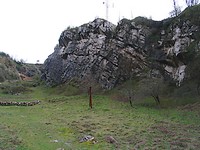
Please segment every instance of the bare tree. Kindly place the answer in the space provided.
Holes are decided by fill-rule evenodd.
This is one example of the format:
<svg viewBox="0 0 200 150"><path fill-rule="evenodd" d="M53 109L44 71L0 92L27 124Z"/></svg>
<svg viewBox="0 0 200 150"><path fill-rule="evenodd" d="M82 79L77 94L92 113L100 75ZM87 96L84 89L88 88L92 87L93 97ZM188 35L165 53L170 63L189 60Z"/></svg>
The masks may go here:
<svg viewBox="0 0 200 150"><path fill-rule="evenodd" d="M134 92L133 88L129 87L130 88L126 89L125 94L129 102L131 107L135 107L133 105L133 101L135 98L135 90Z"/></svg>
<svg viewBox="0 0 200 150"><path fill-rule="evenodd" d="M199 3L199 0L185 0L186 3L188 7L196 5Z"/></svg>
<svg viewBox="0 0 200 150"><path fill-rule="evenodd" d="M157 105L160 106L160 96L159 98L160 92L160 83L158 81L154 80L154 81L149 88L150 88L150 97L151 95L154 99Z"/></svg>
<svg viewBox="0 0 200 150"><path fill-rule="evenodd" d="M174 17L178 16L181 12L181 8L177 5L176 0L173 0L173 2L174 10L170 12L170 16L173 17Z"/></svg>
<svg viewBox="0 0 200 150"><path fill-rule="evenodd" d="M163 79L161 78L145 78L147 79L142 79L144 80L140 81L139 86L138 90L139 89L138 93L139 92L138 94L142 97L151 96L154 100L156 104L156 105L160 107L161 102L160 101L160 97L163 92L164 86Z"/></svg>
<svg viewBox="0 0 200 150"><path fill-rule="evenodd" d="M178 16L177 7L176 0L173 0L174 11L176 16Z"/></svg>

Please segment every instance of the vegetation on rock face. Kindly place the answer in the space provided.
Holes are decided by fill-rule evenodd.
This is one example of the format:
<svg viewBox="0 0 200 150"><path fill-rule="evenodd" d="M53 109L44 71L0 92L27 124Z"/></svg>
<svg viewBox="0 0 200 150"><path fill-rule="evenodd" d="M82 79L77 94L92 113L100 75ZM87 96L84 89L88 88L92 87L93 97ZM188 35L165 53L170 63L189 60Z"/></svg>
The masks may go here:
<svg viewBox="0 0 200 150"><path fill-rule="evenodd" d="M196 84L198 94L200 95L200 66L199 68L200 60L200 56L199 52L197 52L195 57L194 58L189 64L187 71L188 71L189 79Z"/></svg>
<svg viewBox="0 0 200 150"><path fill-rule="evenodd" d="M192 8L190 7L186 8L185 12L184 10L180 17L182 20L190 20L192 24L199 26L200 26L200 21L199 23L200 17L200 5L194 5L196 6L192 6Z"/></svg>

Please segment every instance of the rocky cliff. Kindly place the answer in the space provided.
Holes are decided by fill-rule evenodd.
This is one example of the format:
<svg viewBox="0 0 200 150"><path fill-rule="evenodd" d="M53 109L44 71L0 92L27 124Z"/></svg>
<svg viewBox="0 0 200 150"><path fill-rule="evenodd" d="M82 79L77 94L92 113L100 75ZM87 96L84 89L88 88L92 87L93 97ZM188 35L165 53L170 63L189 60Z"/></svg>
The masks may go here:
<svg viewBox="0 0 200 150"><path fill-rule="evenodd" d="M112 88L118 84L123 82L131 77L144 77L150 74L155 74L155 72L163 76L167 76L177 81L178 86L185 77L185 72L191 51L198 51L200 44L199 39L200 21L199 6L194 7L186 10L176 18L171 18L160 21L155 21L140 17L130 20L124 19L119 22L117 26L103 19L98 18L93 21L76 28L69 28L63 31L60 36L59 41L55 48L53 53L48 57L44 64L44 69L42 77L48 85L56 85L73 80L81 81L83 79L87 78L88 80L93 79L99 83L104 88L108 89ZM195 11L197 17L192 17Z"/></svg>

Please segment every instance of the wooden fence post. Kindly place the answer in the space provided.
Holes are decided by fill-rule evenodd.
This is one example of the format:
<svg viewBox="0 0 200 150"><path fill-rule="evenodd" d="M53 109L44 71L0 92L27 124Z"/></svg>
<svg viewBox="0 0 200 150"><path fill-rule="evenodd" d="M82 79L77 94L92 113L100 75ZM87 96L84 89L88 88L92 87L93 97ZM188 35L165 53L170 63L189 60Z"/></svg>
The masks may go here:
<svg viewBox="0 0 200 150"><path fill-rule="evenodd" d="M90 85L89 90L89 105L92 110L92 87Z"/></svg>

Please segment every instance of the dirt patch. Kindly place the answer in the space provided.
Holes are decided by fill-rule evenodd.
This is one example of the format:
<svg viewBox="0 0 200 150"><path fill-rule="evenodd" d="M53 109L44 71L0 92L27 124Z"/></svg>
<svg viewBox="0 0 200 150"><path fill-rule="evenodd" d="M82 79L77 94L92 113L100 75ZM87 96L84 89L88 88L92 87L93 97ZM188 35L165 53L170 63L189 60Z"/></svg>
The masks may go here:
<svg viewBox="0 0 200 150"><path fill-rule="evenodd" d="M24 81L33 81L33 78L31 77L29 77L23 74L19 73L20 79Z"/></svg>
<svg viewBox="0 0 200 150"><path fill-rule="evenodd" d="M151 132L153 136L153 140L154 146L156 146L158 148L157 146L165 145L169 147L173 150L177 149L181 150L182 149L198 149L200 146L200 140L199 142L200 136L200 126L192 125L188 125L178 124L166 122L161 122L157 124L149 129ZM160 135L158 136L156 138L156 135Z"/></svg>
<svg viewBox="0 0 200 150"><path fill-rule="evenodd" d="M189 104L182 106L178 107L179 110L194 111L200 112L200 103L199 102L195 102L197 103Z"/></svg>
<svg viewBox="0 0 200 150"><path fill-rule="evenodd" d="M121 94L121 93L113 95L112 95L109 97L113 100L115 100L123 102L129 102L129 97Z"/></svg>
<svg viewBox="0 0 200 150"><path fill-rule="evenodd" d="M131 149L146 149L150 150L165 149L176 150L195 149L199 149L200 145L200 126L192 125L186 125L175 123L161 121L150 127L139 132L133 133L133 135L125 138L123 139L130 148Z"/></svg>

